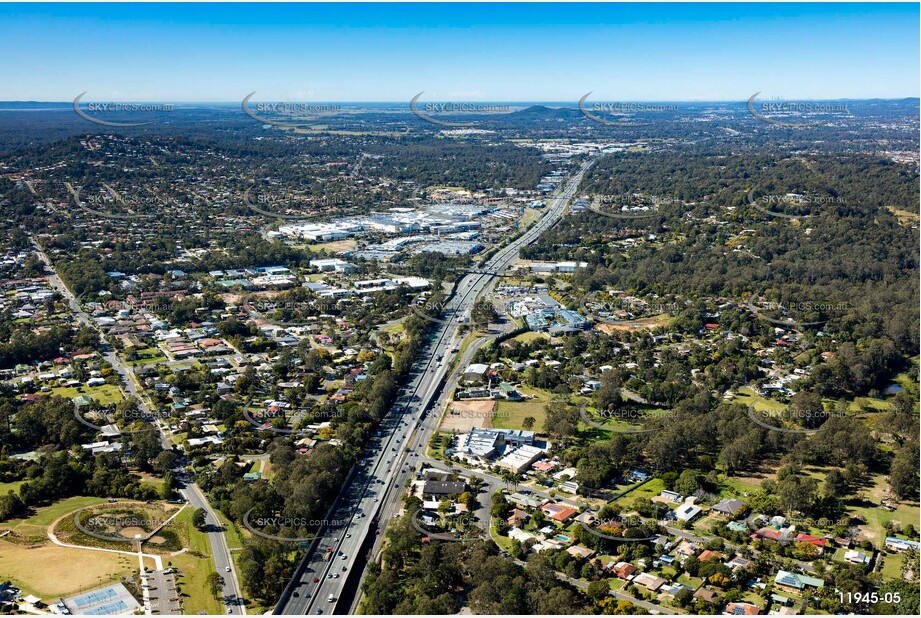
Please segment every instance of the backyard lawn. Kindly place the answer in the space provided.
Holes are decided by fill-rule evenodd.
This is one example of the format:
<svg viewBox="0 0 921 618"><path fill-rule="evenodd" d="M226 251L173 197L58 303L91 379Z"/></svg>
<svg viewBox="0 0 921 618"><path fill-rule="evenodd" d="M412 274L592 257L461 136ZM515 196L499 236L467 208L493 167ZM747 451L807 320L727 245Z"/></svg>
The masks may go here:
<svg viewBox="0 0 921 618"><path fill-rule="evenodd" d="M879 559L882 559L883 565L880 570L884 580L891 580L902 579L902 570L906 557L904 554L882 554Z"/></svg>
<svg viewBox="0 0 921 618"><path fill-rule="evenodd" d="M686 574L683 574L677 578L677 582L685 585L695 590L699 589L703 584L703 579L696 577L692 577Z"/></svg>
<svg viewBox="0 0 921 618"><path fill-rule="evenodd" d="M111 384L107 384L96 387L56 387L52 388L51 393L58 396L72 399L81 395L87 395L102 405L112 404L122 400L123 396L119 387Z"/></svg>

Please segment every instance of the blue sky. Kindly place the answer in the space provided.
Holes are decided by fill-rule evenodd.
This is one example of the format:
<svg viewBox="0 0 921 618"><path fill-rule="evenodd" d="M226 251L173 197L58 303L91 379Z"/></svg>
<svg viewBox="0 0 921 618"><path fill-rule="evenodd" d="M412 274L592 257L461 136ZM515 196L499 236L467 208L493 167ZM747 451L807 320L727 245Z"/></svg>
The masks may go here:
<svg viewBox="0 0 921 618"><path fill-rule="evenodd" d="M780 4L379 4L375 5L267 4L0 4L0 100L68 101L87 90L86 101L237 101L256 90L254 101L407 101L421 90L428 101L575 101L590 90L594 101L743 100L760 90L760 98L899 98L919 95L919 4Z"/></svg>

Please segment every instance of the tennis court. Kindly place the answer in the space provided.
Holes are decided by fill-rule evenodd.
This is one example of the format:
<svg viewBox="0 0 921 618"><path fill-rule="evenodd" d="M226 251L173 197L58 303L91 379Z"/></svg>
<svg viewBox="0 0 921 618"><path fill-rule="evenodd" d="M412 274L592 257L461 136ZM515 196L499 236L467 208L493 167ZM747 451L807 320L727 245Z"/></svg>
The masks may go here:
<svg viewBox="0 0 921 618"><path fill-rule="evenodd" d="M79 610L83 610L87 608L101 603L117 597L119 595L113 587L108 587L103 589L78 596L73 598L73 602Z"/></svg>
<svg viewBox="0 0 921 618"><path fill-rule="evenodd" d="M141 606L122 583L118 583L81 594L64 600L65 606L75 615L91 615L95 616L131 614Z"/></svg>

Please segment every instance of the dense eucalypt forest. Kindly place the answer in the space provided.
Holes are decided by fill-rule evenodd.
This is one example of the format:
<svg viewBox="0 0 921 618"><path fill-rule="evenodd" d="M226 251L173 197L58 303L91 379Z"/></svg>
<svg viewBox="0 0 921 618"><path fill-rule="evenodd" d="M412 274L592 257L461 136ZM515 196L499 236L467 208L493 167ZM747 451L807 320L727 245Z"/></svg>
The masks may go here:
<svg viewBox="0 0 921 618"><path fill-rule="evenodd" d="M672 408L668 422L649 421L656 431L643 439L643 453L657 470L678 472L687 468L728 472L750 470L767 459L785 457L799 465L829 465L851 470L851 487L868 472L889 473L892 489L903 498L917 497L917 432L916 393L899 393L887 412L849 415L847 402L866 395L877 396L899 370L917 371L908 361L918 350L918 227L904 224L892 211L918 212L918 174L882 161L868 158L636 157L627 155L607 158L590 171L583 186L585 194L638 197L674 195L643 220L584 212L568 219L523 252L527 258L584 260L589 264L570 278L580 293L613 288L681 303L669 325L652 333L694 338L706 324L745 336L750 343L773 344L777 331L793 330L803 347L793 365L813 368L790 404L800 411L816 411L804 428L818 433L810 436L769 431L752 424L742 406L723 402L711 394L743 386L759 376L751 349L735 339L716 344L716 350L680 354L672 348L652 358L652 342L646 334L617 332L608 338L585 333L568 341L563 374L580 371L586 352L592 359L609 353L612 346L628 345L639 366L628 373L616 368L602 380L614 390L628 386ZM765 193L813 196L796 218L776 217L752 207L747 195L755 186ZM579 462L580 477L596 486L610 451L593 444L568 453L568 461ZM815 514L834 511L835 492L810 488L797 500L796 509ZM771 322L743 302L758 295L788 307L807 306L807 311L793 312ZM561 381L548 375L543 386L567 391ZM512 348L511 359L527 359L531 351ZM822 397L838 400L838 409L823 408ZM568 413L559 407L547 410L550 416ZM562 424L576 434L574 422Z"/></svg>
<svg viewBox="0 0 921 618"><path fill-rule="evenodd" d="M802 310L783 318L811 324L843 343L854 344L843 352L854 357L850 375L836 385L829 377L815 376L824 391L860 392L874 385L874 376L894 370L898 356L916 355L918 344L918 238L916 228L901 222L893 210L918 213L918 174L903 167L862 157L847 158L783 159L764 157L727 157L707 158L614 156L603 160L588 173L582 188L587 194L618 196L633 194L674 197L643 219L608 217L589 211L567 219L523 252L526 258L585 260L589 267L574 274L573 282L588 292L610 286L636 293L744 300L759 298ZM775 217L752 205L748 194L755 189L760 195L807 195L812 201L798 205L800 218ZM620 239L655 240L633 244L627 249ZM784 205L770 205L780 213Z"/></svg>

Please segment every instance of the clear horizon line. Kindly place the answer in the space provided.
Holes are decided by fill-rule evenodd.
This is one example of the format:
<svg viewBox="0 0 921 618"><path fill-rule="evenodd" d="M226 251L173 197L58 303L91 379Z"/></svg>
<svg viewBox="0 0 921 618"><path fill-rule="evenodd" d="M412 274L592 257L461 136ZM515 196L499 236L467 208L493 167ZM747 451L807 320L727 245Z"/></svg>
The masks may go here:
<svg viewBox="0 0 921 618"><path fill-rule="evenodd" d="M420 106L427 103L478 104L508 104L517 105L540 104L563 105L578 105L579 100L490 100L486 99L468 100L442 98L419 102ZM587 105L601 102L610 103L747 103L750 99L630 99L595 98L585 101ZM141 99L83 99L80 103L113 103L134 104L151 103L174 104L217 104L240 105L243 99L237 100L173 100ZM356 104L391 104L408 105L411 100L340 100L296 99L288 100L276 99L251 100L251 106L261 103ZM756 101L869 101L873 100L892 101L911 99L921 99L917 94L898 97L843 97L827 98L805 97L758 97ZM75 100L2 99L0 103L34 103L73 104Z"/></svg>

